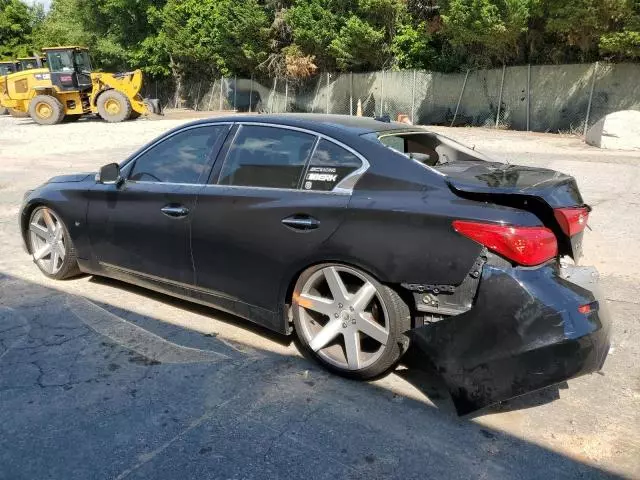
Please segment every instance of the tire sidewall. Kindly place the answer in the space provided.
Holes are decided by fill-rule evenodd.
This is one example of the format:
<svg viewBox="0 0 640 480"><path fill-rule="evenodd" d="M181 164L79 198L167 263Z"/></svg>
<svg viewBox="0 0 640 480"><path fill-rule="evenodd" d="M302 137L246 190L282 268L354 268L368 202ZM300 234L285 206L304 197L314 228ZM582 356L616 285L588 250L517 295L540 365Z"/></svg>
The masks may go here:
<svg viewBox="0 0 640 480"><path fill-rule="evenodd" d="M64 108L61 102L56 98L50 95L36 95L31 101L29 105L29 115L35 122L41 125L54 125L60 123L64 117ZM44 119L38 116L36 112L37 105L41 103L45 103L49 105L53 111L51 117Z"/></svg>
<svg viewBox="0 0 640 480"><path fill-rule="evenodd" d="M315 265L305 270L296 281L291 300L292 317L297 338L304 353L314 358L326 368L331 371L347 378L367 380L374 378L386 372L397 363L402 353L400 345L404 332L410 328L410 320L397 310L396 305L397 299L390 298L395 292L382 284L371 275L360 269L347 264L330 262ZM303 286L312 275L321 269L332 266L348 268L356 271L374 285L382 300L386 311L389 331L389 340L382 354L373 364L358 370L346 370L335 366L325 360L310 348L309 342L304 336L297 304L294 300L301 291Z"/></svg>

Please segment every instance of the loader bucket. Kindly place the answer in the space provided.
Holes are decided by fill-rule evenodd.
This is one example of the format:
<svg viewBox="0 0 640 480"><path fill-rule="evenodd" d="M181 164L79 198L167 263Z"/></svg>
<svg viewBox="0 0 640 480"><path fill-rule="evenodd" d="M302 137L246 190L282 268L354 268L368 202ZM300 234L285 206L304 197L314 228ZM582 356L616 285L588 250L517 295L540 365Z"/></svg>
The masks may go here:
<svg viewBox="0 0 640 480"><path fill-rule="evenodd" d="M159 99L156 99L146 98L143 100L144 104L149 112L150 113L158 115L163 115L163 113L161 105Z"/></svg>

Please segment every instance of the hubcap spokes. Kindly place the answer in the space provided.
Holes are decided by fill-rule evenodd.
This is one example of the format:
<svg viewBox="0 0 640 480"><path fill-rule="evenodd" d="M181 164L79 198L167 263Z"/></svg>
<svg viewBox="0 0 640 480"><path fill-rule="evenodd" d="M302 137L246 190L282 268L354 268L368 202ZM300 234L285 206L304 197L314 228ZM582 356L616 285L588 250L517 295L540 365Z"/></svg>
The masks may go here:
<svg viewBox="0 0 640 480"><path fill-rule="evenodd" d="M61 222L55 214L50 210L46 208L41 208L35 212L31 219L29 227L33 257L43 270L52 275L56 274L61 268L66 255L66 250L65 239Z"/></svg>
<svg viewBox="0 0 640 480"><path fill-rule="evenodd" d="M385 306L375 286L364 276L354 269L340 266L328 266L314 273L307 281L295 298L304 336L307 340L311 349L333 365L350 370L356 370L364 368L376 361L382 354L389 338L389 326Z"/></svg>

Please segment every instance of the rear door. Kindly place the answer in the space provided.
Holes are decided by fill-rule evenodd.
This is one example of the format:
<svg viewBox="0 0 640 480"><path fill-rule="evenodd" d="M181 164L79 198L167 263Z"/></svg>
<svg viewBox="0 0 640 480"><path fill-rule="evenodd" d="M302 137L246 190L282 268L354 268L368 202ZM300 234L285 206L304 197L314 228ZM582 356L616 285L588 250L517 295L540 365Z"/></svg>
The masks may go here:
<svg viewBox="0 0 640 480"><path fill-rule="evenodd" d="M248 123L239 126L232 141L222 150L209 185L202 190L192 225L192 245L197 274L197 285L204 290L247 307L247 313L233 309L241 315L252 317L249 305L275 312L278 304L282 283L290 280L292 273L308 265L309 260L321 255L324 243L338 227L345 213L350 198L349 179L366 167L366 161L350 150L312 132L290 127Z"/></svg>
<svg viewBox="0 0 640 480"><path fill-rule="evenodd" d="M165 280L192 285L194 281L194 269L190 254L189 229L196 205L197 196L207 179L211 168L212 154L224 139L231 125L220 124L189 127L170 135L143 152L123 169L125 180L120 186L96 184L89 194L88 222L92 249L95 259L101 267L148 278Z"/></svg>

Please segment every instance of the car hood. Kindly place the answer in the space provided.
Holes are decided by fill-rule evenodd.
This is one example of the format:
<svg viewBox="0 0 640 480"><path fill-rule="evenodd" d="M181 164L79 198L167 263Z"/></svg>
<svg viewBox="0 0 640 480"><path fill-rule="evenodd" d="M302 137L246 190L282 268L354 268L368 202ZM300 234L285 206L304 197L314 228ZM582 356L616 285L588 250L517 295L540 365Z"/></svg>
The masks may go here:
<svg viewBox="0 0 640 480"><path fill-rule="evenodd" d="M61 175L51 178L45 183L60 183L77 182L81 182L87 179L88 177L95 176L95 173L80 173L76 174Z"/></svg>
<svg viewBox="0 0 640 480"><path fill-rule="evenodd" d="M572 176L548 169L482 161L466 160L443 164L433 167L446 176L447 181L451 187L458 191L479 194L511 194L533 196L540 198L554 208L584 204L575 180Z"/></svg>

